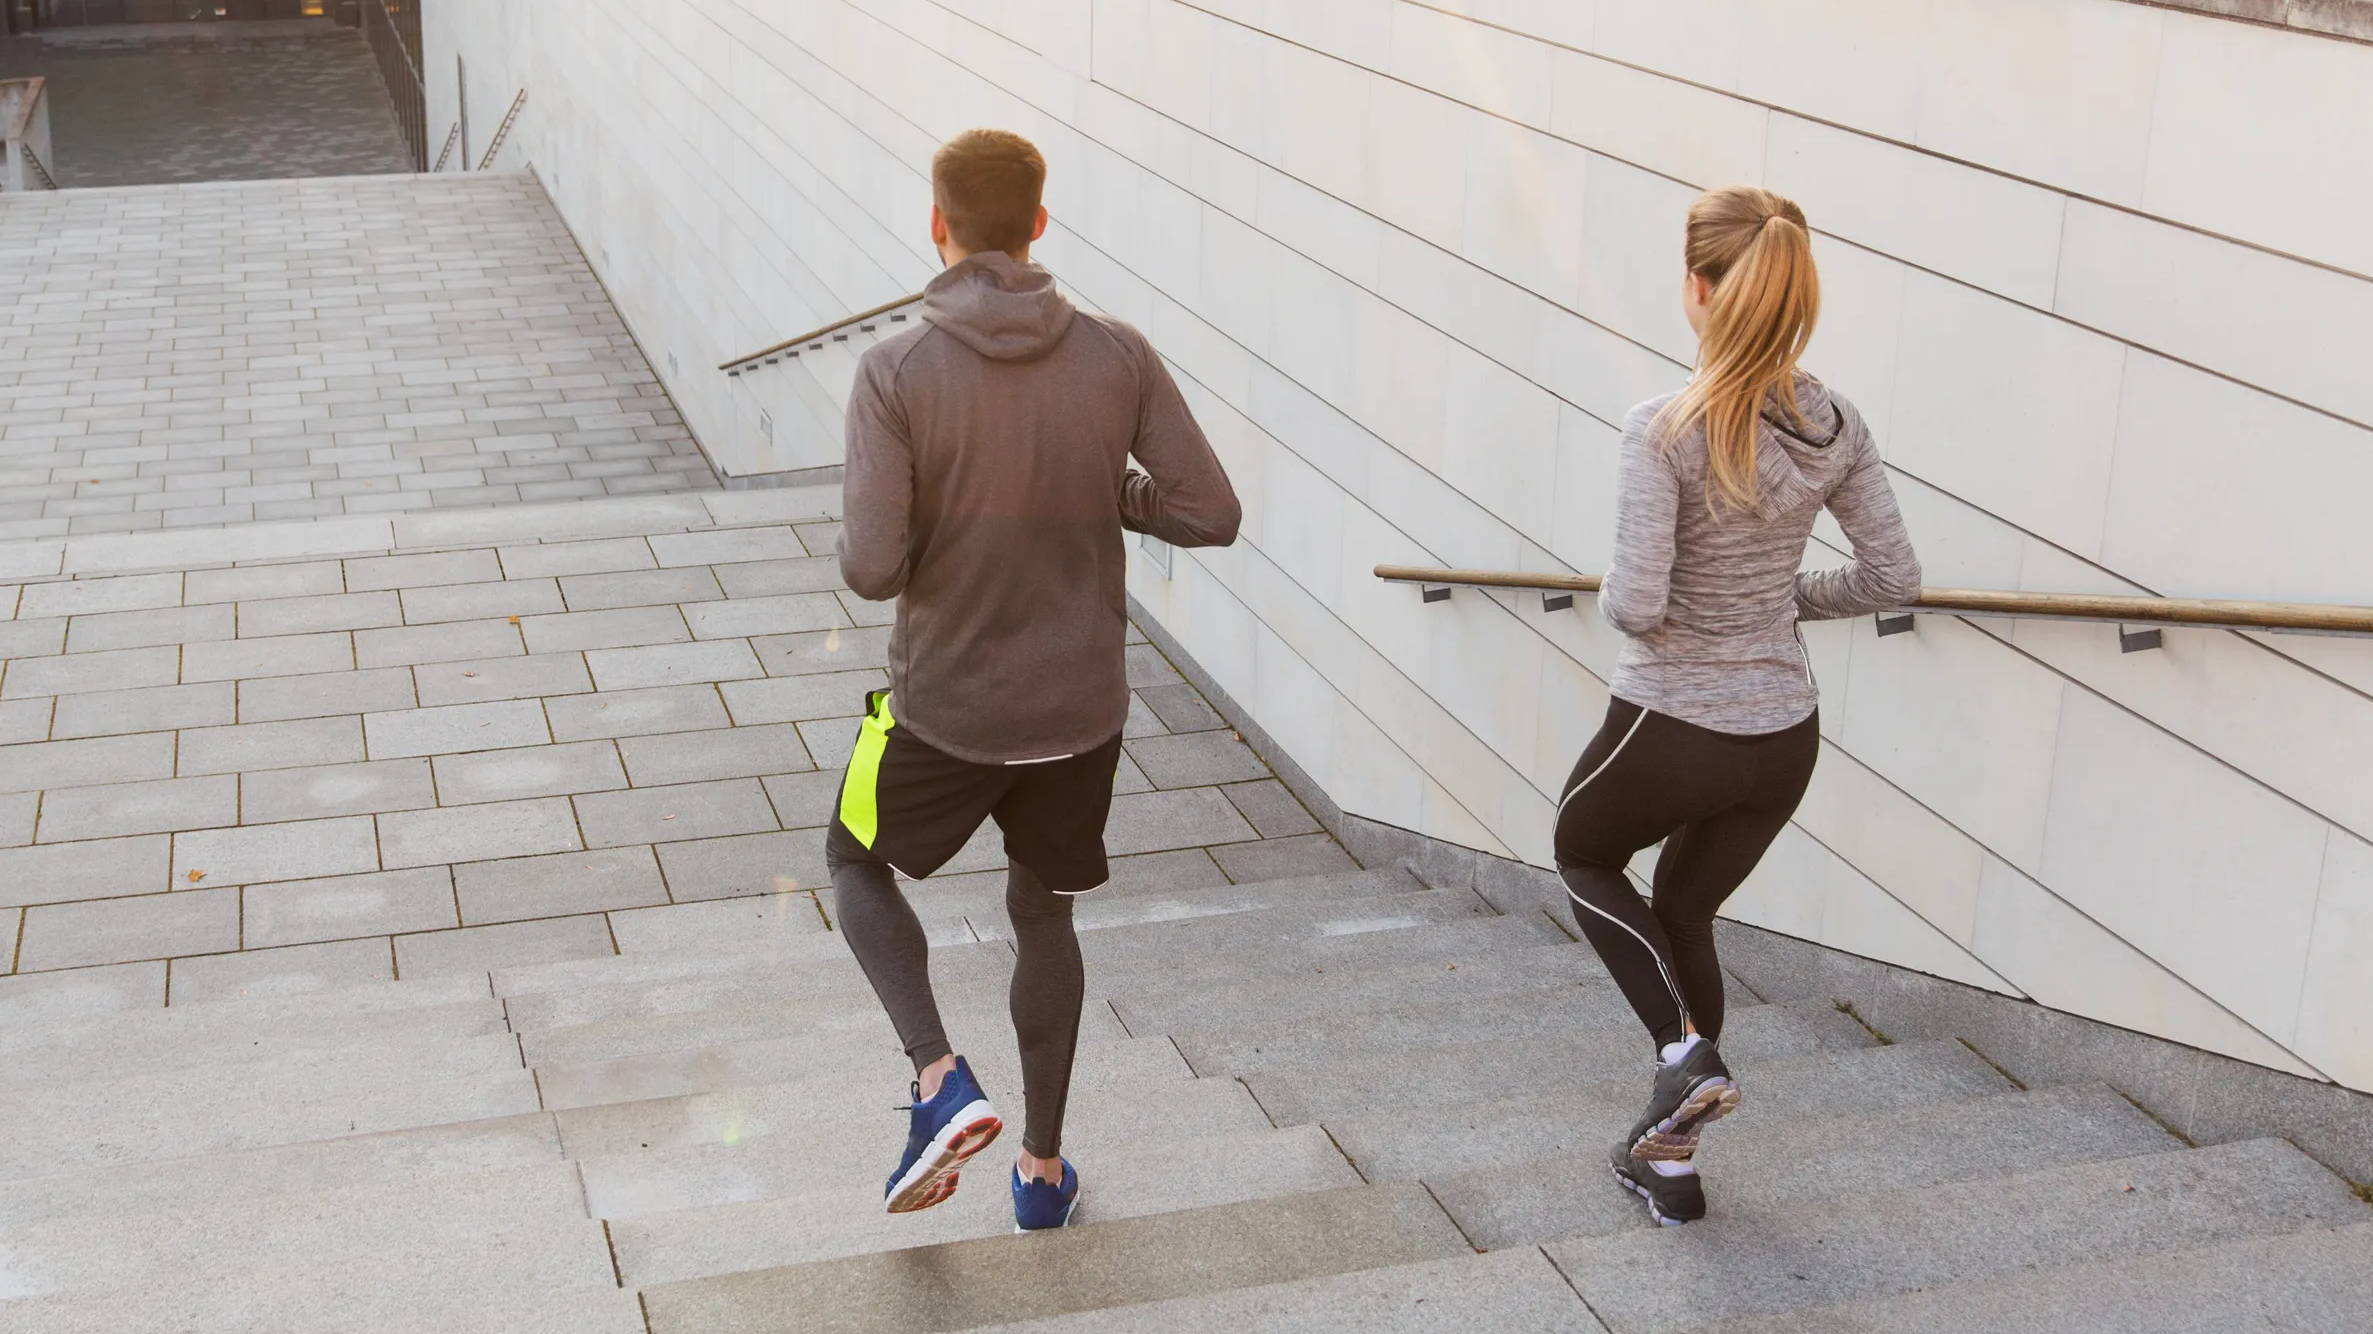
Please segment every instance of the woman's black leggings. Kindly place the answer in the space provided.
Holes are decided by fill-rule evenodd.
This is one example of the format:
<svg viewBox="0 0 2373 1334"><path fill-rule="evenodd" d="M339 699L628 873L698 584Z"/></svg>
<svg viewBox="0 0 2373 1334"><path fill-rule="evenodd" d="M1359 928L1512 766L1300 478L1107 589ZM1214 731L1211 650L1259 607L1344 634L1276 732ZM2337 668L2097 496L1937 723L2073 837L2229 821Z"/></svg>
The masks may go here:
<svg viewBox="0 0 2373 1334"><path fill-rule="evenodd" d="M1820 745L1817 715L1779 732L1743 736L1717 732L1616 699L1564 788L1555 833L1555 854L1576 921L1659 1046L1680 1040L1689 1024L1710 1040L1718 1039L1723 1019L1723 984L1711 927L1721 906L1745 879L1795 811L1809 783ZM1638 852L1663 840L1647 902L1634 889L1624 870Z"/></svg>

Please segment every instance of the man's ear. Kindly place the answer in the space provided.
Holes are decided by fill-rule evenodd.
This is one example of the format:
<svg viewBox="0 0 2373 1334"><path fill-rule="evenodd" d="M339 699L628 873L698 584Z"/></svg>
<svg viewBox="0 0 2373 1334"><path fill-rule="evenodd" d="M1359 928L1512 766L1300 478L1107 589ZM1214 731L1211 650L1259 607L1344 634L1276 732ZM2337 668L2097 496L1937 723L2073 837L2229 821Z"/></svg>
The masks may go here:
<svg viewBox="0 0 2373 1334"><path fill-rule="evenodd" d="M1031 234L1032 242L1042 239L1050 224L1050 215L1047 209L1043 206L1038 209Z"/></svg>
<svg viewBox="0 0 2373 1334"><path fill-rule="evenodd" d="M932 207L930 217L930 235L934 245L943 247L949 243L950 235L945 216L939 205L935 202Z"/></svg>

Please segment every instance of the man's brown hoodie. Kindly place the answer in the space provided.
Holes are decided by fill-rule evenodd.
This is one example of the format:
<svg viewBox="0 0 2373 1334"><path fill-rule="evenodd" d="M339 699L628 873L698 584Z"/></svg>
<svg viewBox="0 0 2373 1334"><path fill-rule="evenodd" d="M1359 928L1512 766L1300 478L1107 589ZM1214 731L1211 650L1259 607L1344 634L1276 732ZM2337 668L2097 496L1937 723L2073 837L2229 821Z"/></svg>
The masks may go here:
<svg viewBox="0 0 2373 1334"><path fill-rule="evenodd" d="M841 568L847 585L865 599L899 601L889 661L897 725L952 756L979 763L1023 763L1090 751L1122 731L1128 708L1124 530L1146 533L1178 546L1226 546L1235 540L1242 511L1229 481L1159 357L1141 333L1123 322L1076 310L1039 266L991 252L955 264L928 287L922 325L869 348L860 363L848 411Z"/></svg>

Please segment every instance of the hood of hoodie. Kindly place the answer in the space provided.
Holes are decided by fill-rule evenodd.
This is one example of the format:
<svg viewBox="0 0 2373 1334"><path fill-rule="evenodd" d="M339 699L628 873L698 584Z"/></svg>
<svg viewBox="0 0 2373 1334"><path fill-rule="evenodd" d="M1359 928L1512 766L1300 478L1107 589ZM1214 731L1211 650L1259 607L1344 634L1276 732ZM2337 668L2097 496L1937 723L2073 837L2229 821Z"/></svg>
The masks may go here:
<svg viewBox="0 0 2373 1334"><path fill-rule="evenodd" d="M1849 413L1819 380L1800 372L1794 385L1796 406L1802 423L1774 401L1762 414L1756 454L1759 511L1769 519L1810 504L1818 505L1838 472L1848 464L1852 452L1837 447L1849 431Z"/></svg>
<svg viewBox="0 0 2373 1334"><path fill-rule="evenodd" d="M941 274L926 288L922 317L984 357L1000 361L1027 361L1046 355L1065 337L1078 311L1057 289L1052 275L1042 267L995 252L970 256Z"/></svg>

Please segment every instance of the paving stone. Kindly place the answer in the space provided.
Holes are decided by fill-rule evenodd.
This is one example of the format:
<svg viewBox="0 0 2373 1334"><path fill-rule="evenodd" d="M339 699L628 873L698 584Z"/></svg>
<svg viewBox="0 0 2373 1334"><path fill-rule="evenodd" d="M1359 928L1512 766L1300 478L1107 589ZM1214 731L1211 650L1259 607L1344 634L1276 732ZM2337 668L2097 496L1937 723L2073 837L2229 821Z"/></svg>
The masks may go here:
<svg viewBox="0 0 2373 1334"><path fill-rule="evenodd" d="M29 791L128 781L143 781L173 776L174 736L167 731L128 736L29 743L0 747L0 791Z"/></svg>
<svg viewBox="0 0 2373 1334"><path fill-rule="evenodd" d="M35 971L234 950L238 947L238 893L231 889L210 889L38 906L26 911L18 958L19 971Z"/></svg>
<svg viewBox="0 0 2373 1334"><path fill-rule="evenodd" d="M637 787L789 773L814 768L794 726L790 725L756 725L702 732L683 732L627 739L618 744L628 774Z"/></svg>
<svg viewBox="0 0 2373 1334"><path fill-rule="evenodd" d="M235 689L228 681L62 696L57 703L50 735L63 739L168 731L177 729L220 725L232 722L236 713Z"/></svg>
<svg viewBox="0 0 2373 1334"><path fill-rule="evenodd" d="M224 1002L244 998L308 995L392 980L395 972L389 940L377 937L176 959L172 962L171 993L175 1006Z"/></svg>
<svg viewBox="0 0 2373 1334"><path fill-rule="evenodd" d="M625 538L501 547L499 553L505 574L512 579L551 577L653 569L657 564L644 538Z"/></svg>
<svg viewBox="0 0 2373 1334"><path fill-rule="evenodd" d="M805 745L819 767L845 770L854 751L862 720L856 717L843 717L798 724Z"/></svg>
<svg viewBox="0 0 2373 1334"><path fill-rule="evenodd" d="M179 772L184 776L357 762L364 759L363 736L358 718L336 717L247 724L182 732L179 743Z"/></svg>
<svg viewBox="0 0 2373 1334"><path fill-rule="evenodd" d="M828 929L814 895L808 892L771 892L612 912L610 916L614 936L623 954L647 954L694 950L762 950L788 937L825 935ZM661 845L660 853L696 847L692 844Z"/></svg>
<svg viewBox="0 0 2373 1334"><path fill-rule="evenodd" d="M1139 692L1130 692L1128 711L1124 722L1123 735L1125 740L1146 736L1166 735L1168 730L1160 719L1144 701Z"/></svg>
<svg viewBox="0 0 2373 1334"><path fill-rule="evenodd" d="M864 599L852 592L842 591L837 596L845 614L853 625L870 627L895 626L899 610L895 601L885 602Z"/></svg>
<svg viewBox="0 0 2373 1334"><path fill-rule="evenodd" d="M345 591L342 563L333 560L193 571L186 576L185 602L189 605L320 596Z"/></svg>
<svg viewBox="0 0 2373 1334"><path fill-rule="evenodd" d="M545 703L554 739L561 742L604 737L623 737L722 727L730 722L715 685L697 684L554 698Z"/></svg>
<svg viewBox="0 0 2373 1334"><path fill-rule="evenodd" d="M1148 690L1181 684L1183 680L1160 651L1149 644L1136 644L1126 648L1127 683L1132 690Z"/></svg>
<svg viewBox="0 0 2373 1334"><path fill-rule="evenodd" d="M620 764L617 745L605 740L578 743L534 746L461 755L441 755L435 759L436 789L443 805L457 805L601 791L628 787L628 776Z"/></svg>
<svg viewBox="0 0 2373 1334"><path fill-rule="evenodd" d="M160 834L125 838L0 849L0 907L160 893L169 886L169 837Z"/></svg>
<svg viewBox="0 0 2373 1334"><path fill-rule="evenodd" d="M392 590L241 602L237 605L240 637L264 637L362 629L398 625L404 621L398 596Z"/></svg>
<svg viewBox="0 0 2373 1334"><path fill-rule="evenodd" d="M367 714L362 720L370 756L376 758L450 754L546 744L550 739L541 705L532 699L446 706Z"/></svg>
<svg viewBox="0 0 2373 1334"><path fill-rule="evenodd" d="M0 746L40 741L49 738L55 701L50 698L32 700L0 702Z"/></svg>
<svg viewBox="0 0 2373 1334"><path fill-rule="evenodd" d="M240 818L238 779L225 775L64 789L47 795L41 806L40 838L45 844L200 829L235 824Z"/></svg>
<svg viewBox="0 0 2373 1334"><path fill-rule="evenodd" d="M82 578L26 585L15 614L22 620L181 606L183 599L183 576L177 572L110 578Z"/></svg>
<svg viewBox="0 0 2373 1334"><path fill-rule="evenodd" d="M681 612L673 604L527 617L521 624L530 653L548 653L684 642L692 639Z"/></svg>
<svg viewBox="0 0 2373 1334"><path fill-rule="evenodd" d="M479 549L461 551L351 559L344 562L345 589L356 592L502 581L505 572L494 550Z"/></svg>
<svg viewBox="0 0 2373 1334"><path fill-rule="evenodd" d="M401 667L366 670L242 680L237 685L239 717L250 722L272 722L411 709L416 699L412 674Z"/></svg>
<svg viewBox="0 0 2373 1334"><path fill-rule="evenodd" d="M1322 826L1283 783L1270 779L1230 785L1222 789L1230 801L1263 838L1288 838L1321 831Z"/></svg>
<svg viewBox="0 0 2373 1334"><path fill-rule="evenodd" d="M1331 836L1321 833L1290 838L1268 839L1212 849L1212 856L1233 882L1242 884L1358 870L1358 864Z"/></svg>
<svg viewBox="0 0 2373 1334"><path fill-rule="evenodd" d="M1206 731L1177 735L1142 738L1125 743L1127 750L1157 787L1166 789L1207 786L1269 777L1268 767L1231 733L1224 731Z"/></svg>
<svg viewBox="0 0 2373 1334"><path fill-rule="evenodd" d="M1181 790L1115 797L1105 833L1109 853L1119 855L1250 841L1258 836L1216 788L1193 788Z"/></svg>
<svg viewBox="0 0 2373 1334"><path fill-rule="evenodd" d="M838 599L827 592L763 597L746 597L684 606L680 609L695 637L703 640L819 631L845 627L851 624Z"/></svg>
<svg viewBox="0 0 2373 1334"><path fill-rule="evenodd" d="M453 868L463 922L470 925L650 906L670 901L651 847L633 847L469 863Z"/></svg>
<svg viewBox="0 0 2373 1334"><path fill-rule="evenodd" d="M765 833L662 844L657 849L671 896L679 903L722 898L816 890L828 884L824 866L824 830L819 827L780 833Z"/></svg>
<svg viewBox="0 0 2373 1334"><path fill-rule="evenodd" d="M179 648L170 646L70 654L53 657L12 659L0 671L0 694L10 698L118 691L173 684L179 677Z"/></svg>
<svg viewBox="0 0 2373 1334"><path fill-rule="evenodd" d="M820 557L835 555L843 526L839 521L822 521L797 524L793 525L804 546L811 555Z"/></svg>
<svg viewBox="0 0 2373 1334"><path fill-rule="evenodd" d="M837 559L829 557L808 557L723 564L714 567L715 577L729 598L745 598L816 592L835 592L843 587Z"/></svg>
<svg viewBox="0 0 2373 1334"><path fill-rule="evenodd" d="M1160 719L1168 731L1174 733L1192 733L1226 728L1226 723L1190 684L1151 687L1137 693Z"/></svg>
<svg viewBox="0 0 2373 1334"><path fill-rule="evenodd" d="M737 725L814 721L861 716L870 691L887 689L890 681L885 670L864 671L776 677L723 683L719 688Z"/></svg>
<svg viewBox="0 0 2373 1334"><path fill-rule="evenodd" d="M754 527L689 533L654 534L649 541L654 554L663 567L699 566L805 557L811 554L801 545L796 533L788 527Z"/></svg>
<svg viewBox="0 0 2373 1334"><path fill-rule="evenodd" d="M406 979L477 972L536 963L600 957L615 953L605 919L599 913L578 916L470 927L452 931L396 936L395 946L399 969Z"/></svg>
<svg viewBox="0 0 2373 1334"><path fill-rule="evenodd" d="M840 673L887 667L890 632L888 628L858 628L771 637L751 641L769 675L778 677L827 673Z"/></svg>
<svg viewBox="0 0 2373 1334"><path fill-rule="evenodd" d="M233 639L236 633L236 616L229 606L197 606L79 616L70 620L65 649L70 653L157 647Z"/></svg>
<svg viewBox="0 0 2373 1334"><path fill-rule="evenodd" d="M564 612L557 580L540 579L519 581L404 589L401 594L405 623L414 625L469 621Z"/></svg>
<svg viewBox="0 0 2373 1334"><path fill-rule="evenodd" d="M599 689L606 691L754 678L765 674L749 643L741 640L721 640L705 642L594 650L585 655Z"/></svg>
<svg viewBox="0 0 2373 1334"><path fill-rule="evenodd" d="M678 841L775 830L777 825L761 784L752 778L588 794L574 799L589 846L603 847Z"/></svg>
<svg viewBox="0 0 2373 1334"><path fill-rule="evenodd" d="M250 886L243 892L243 950L440 929L457 925L454 888L447 868L437 866L333 878ZM383 959L384 942L372 942Z"/></svg>
<svg viewBox="0 0 2373 1334"><path fill-rule="evenodd" d="M14 1023L34 1022L50 1017L77 1018L161 1008L165 1001L166 963L149 961L0 977L0 1013Z"/></svg>
<svg viewBox="0 0 2373 1334"><path fill-rule="evenodd" d="M547 798L394 813L379 817L379 847L383 864L391 869L451 862L486 860L578 849L582 846L574 812L566 798Z"/></svg>
<svg viewBox="0 0 2373 1334"><path fill-rule="evenodd" d="M315 634L240 639L188 644L183 652L182 679L188 683L349 672L354 666L353 636L346 631Z"/></svg>
<svg viewBox="0 0 2373 1334"><path fill-rule="evenodd" d="M427 758L409 758L374 762L256 771L239 776L242 819L258 824L415 809L437 804L437 793Z"/></svg>
<svg viewBox="0 0 2373 1334"><path fill-rule="evenodd" d="M784 828L788 830L827 826L836 818L839 797L846 771L832 769L771 776L764 778L764 785Z"/></svg>
<svg viewBox="0 0 2373 1334"><path fill-rule="evenodd" d="M33 843L37 815L42 799L41 793L28 791L0 795L0 848L18 847Z"/></svg>
<svg viewBox="0 0 2373 1334"><path fill-rule="evenodd" d="M174 836L173 885L236 885L272 881L316 878L377 870L381 862L372 817L360 816L189 832Z"/></svg>
<svg viewBox="0 0 2373 1334"><path fill-rule="evenodd" d="M36 620L16 620L0 622L0 659L34 658L54 656L64 653L68 621L64 618Z"/></svg>
<svg viewBox="0 0 2373 1334"><path fill-rule="evenodd" d="M569 610L579 611L680 604L721 598L724 594L706 568L696 566L688 569L668 569L561 577L560 586Z"/></svg>
<svg viewBox="0 0 2373 1334"><path fill-rule="evenodd" d="M503 619L467 622L454 622L363 631L355 636L355 661L364 668L407 666L484 659L525 653L520 626Z"/></svg>
<svg viewBox="0 0 2373 1334"><path fill-rule="evenodd" d="M1118 758L1115 771L1113 791L1117 794L1137 794L1155 790L1154 786L1135 762L1124 751Z"/></svg>
<svg viewBox="0 0 2373 1334"><path fill-rule="evenodd" d="M421 705L433 707L452 704L486 702L591 692L593 685L582 655L573 652L519 656L416 666L413 670Z"/></svg>

